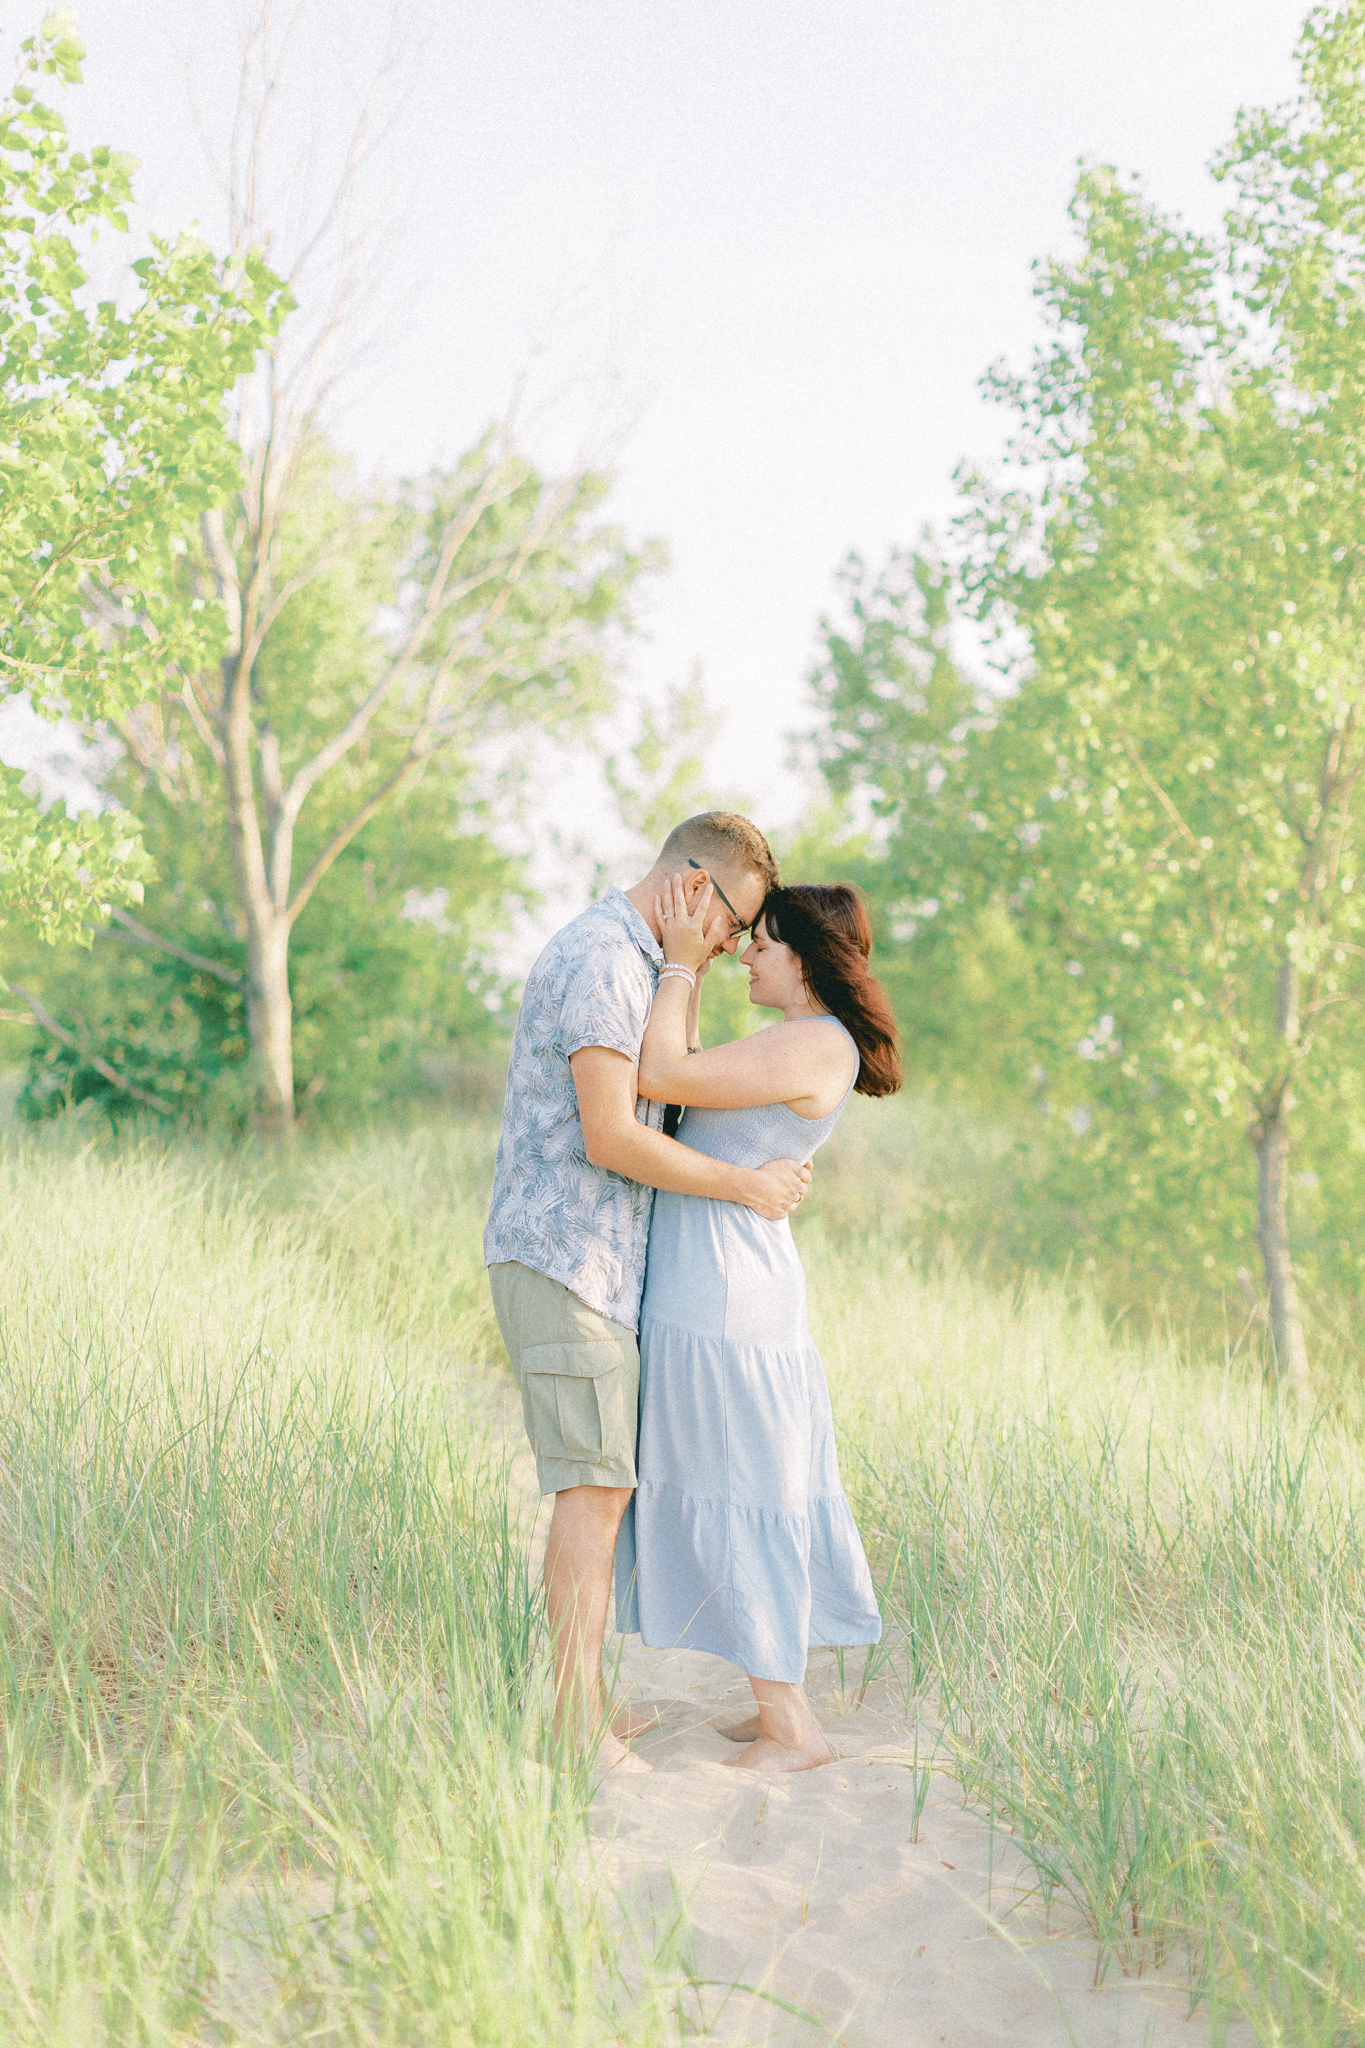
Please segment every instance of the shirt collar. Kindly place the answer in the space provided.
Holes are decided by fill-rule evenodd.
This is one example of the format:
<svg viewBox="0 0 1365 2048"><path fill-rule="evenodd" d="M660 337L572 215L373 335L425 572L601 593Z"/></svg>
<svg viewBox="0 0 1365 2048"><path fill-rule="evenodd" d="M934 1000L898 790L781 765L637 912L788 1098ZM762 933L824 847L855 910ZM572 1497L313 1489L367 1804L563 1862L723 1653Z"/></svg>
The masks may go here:
<svg viewBox="0 0 1365 2048"><path fill-rule="evenodd" d="M609 906L618 917L640 949L656 968L662 966L664 957L661 947L654 937L647 923L623 890L615 885L611 885L600 900L604 906Z"/></svg>

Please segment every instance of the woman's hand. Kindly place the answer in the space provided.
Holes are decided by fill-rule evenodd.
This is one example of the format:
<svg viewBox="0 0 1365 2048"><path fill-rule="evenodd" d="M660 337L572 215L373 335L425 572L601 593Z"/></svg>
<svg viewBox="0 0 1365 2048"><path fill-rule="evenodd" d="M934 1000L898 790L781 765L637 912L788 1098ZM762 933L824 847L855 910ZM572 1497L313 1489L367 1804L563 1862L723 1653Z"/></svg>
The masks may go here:
<svg viewBox="0 0 1365 2048"><path fill-rule="evenodd" d="M709 918L714 892L709 881L698 893L692 909L688 911L683 878L679 875L664 883L662 892L655 897L655 908L666 962L685 966L697 974L709 960L717 945L726 935L727 918L723 906Z"/></svg>

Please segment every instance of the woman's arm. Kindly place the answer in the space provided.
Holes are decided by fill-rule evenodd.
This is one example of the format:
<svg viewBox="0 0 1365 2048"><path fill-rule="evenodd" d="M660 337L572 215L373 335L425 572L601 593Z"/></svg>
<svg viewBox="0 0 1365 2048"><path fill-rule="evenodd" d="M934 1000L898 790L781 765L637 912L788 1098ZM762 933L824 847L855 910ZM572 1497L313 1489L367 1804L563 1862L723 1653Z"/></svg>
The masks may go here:
<svg viewBox="0 0 1365 2048"><path fill-rule="evenodd" d="M704 965L697 973L696 985L688 991L683 1017L683 1056L700 1053L700 1010L701 986L706 970ZM671 1101L678 1103L678 1097L667 1097L645 1084L643 1060L637 1074L637 1093L649 1101ZM658 993L679 986L687 991L687 984L671 976L661 981ZM670 1010L669 1021L670 1028L675 1021Z"/></svg>
<svg viewBox="0 0 1365 2048"><path fill-rule="evenodd" d="M813 1029L810 1022L774 1025L749 1038L688 1054L697 992L683 976L662 976L641 1047L638 1091L649 1099L702 1107L748 1107L780 1101L817 1115L819 1102L844 1091L849 1077L849 1043L842 1031ZM675 913L671 893L661 907L666 959L696 972L711 955L716 930L706 922L711 892L708 885L690 912Z"/></svg>
<svg viewBox="0 0 1365 2048"><path fill-rule="evenodd" d="M586 1046L572 1055L570 1061L588 1161L650 1187L744 1204L769 1221L781 1221L801 1199L810 1181L810 1166L789 1160L775 1160L753 1170L708 1157L635 1121L636 1071L626 1056L607 1048Z"/></svg>
<svg viewBox="0 0 1365 2048"><path fill-rule="evenodd" d="M644 1035L639 1066L639 1089L648 1099L701 1107L726 1108L749 1107L781 1101L798 1108L846 1085L850 1050L846 1036L836 1029L820 1029L807 1022L771 1025L750 1037L689 1055L687 1047L687 983L671 977L661 982Z"/></svg>
<svg viewBox="0 0 1365 2048"><path fill-rule="evenodd" d="M701 1050L700 1013L703 983L711 963L705 960L696 971L695 985L690 993L686 1017L686 1036L688 1052L695 1054Z"/></svg>

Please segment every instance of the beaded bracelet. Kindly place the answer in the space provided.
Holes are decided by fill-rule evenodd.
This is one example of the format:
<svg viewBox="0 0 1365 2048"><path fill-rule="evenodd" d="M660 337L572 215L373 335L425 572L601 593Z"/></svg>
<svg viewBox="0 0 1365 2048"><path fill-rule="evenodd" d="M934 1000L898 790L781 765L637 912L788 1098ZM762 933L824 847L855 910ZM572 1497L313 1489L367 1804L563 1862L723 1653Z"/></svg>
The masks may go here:
<svg viewBox="0 0 1365 2048"><path fill-rule="evenodd" d="M696 975L682 963L666 963L660 970L660 980L670 977L685 979L691 989L696 987Z"/></svg>

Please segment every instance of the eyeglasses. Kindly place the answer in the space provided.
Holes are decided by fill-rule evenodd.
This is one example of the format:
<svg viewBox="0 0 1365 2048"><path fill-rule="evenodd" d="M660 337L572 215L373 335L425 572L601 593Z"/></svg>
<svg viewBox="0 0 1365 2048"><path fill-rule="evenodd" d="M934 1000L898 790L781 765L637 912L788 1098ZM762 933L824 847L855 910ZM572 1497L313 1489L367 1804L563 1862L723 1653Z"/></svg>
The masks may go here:
<svg viewBox="0 0 1365 2048"><path fill-rule="evenodd" d="M738 913L713 878L709 877L712 886L722 903L735 921L735 928L729 937L736 938L742 933L750 929L750 925L741 920ZM688 864L693 870L701 871L701 864L689 857Z"/></svg>

